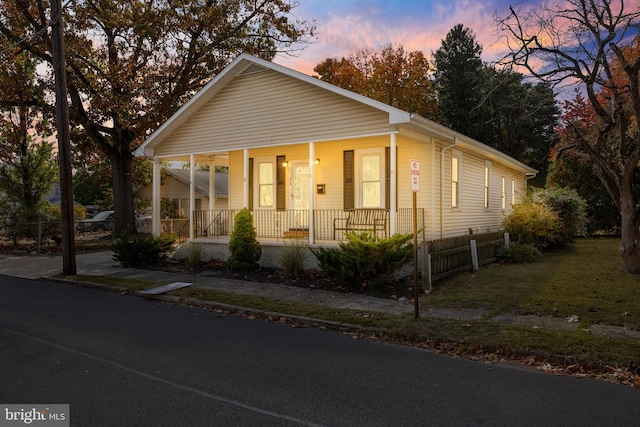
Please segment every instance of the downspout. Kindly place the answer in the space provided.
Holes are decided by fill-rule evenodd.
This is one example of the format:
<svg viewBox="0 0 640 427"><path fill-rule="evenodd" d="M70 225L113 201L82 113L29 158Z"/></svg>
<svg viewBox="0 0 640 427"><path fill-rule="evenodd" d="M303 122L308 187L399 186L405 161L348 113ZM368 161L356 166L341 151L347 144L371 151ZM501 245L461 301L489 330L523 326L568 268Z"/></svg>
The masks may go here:
<svg viewBox="0 0 640 427"><path fill-rule="evenodd" d="M441 207L440 218L441 222L440 231L440 238L442 239L444 236L444 220L445 198L444 200L445 182L444 183L445 175L444 169L445 159L445 150L451 149L458 144L458 136L454 136L454 140L453 144L446 146L441 149L441 196L440 194L441 200Z"/></svg>
<svg viewBox="0 0 640 427"><path fill-rule="evenodd" d="M537 173L530 173L532 174L527 174L527 176L525 179L524 185L525 197L527 197L528 189L528 181L531 179L535 178L537 175Z"/></svg>
<svg viewBox="0 0 640 427"><path fill-rule="evenodd" d="M436 195L436 190L435 185L437 172L435 168L436 149L435 148L436 142L432 136L430 139L430 162L432 166L431 168L430 181L431 198L430 207L430 227L425 240L434 240L436 233L435 234L436 227L435 219L436 213L436 205L435 201Z"/></svg>

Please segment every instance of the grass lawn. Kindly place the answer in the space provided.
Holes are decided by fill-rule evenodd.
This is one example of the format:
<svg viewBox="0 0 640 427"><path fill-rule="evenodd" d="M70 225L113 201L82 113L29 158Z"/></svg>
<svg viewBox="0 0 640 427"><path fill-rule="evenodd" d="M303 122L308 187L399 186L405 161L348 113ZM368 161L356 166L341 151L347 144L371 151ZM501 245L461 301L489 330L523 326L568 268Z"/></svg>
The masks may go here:
<svg viewBox="0 0 640 427"><path fill-rule="evenodd" d="M524 315L551 316L565 319L570 316L578 316L579 322L574 332L526 328L510 325L488 325L482 321L466 322L468 330L451 337L511 354L533 354L554 360L593 366L611 365L639 367L640 363L640 342L627 339L610 338L594 335L587 330L591 325L600 324L620 326L640 330L640 277L623 273L618 252L619 239L581 239L559 252L544 255L536 263L504 265L496 264L483 267L478 272L461 274L435 283L432 293L422 297L421 308L482 308L489 311L491 316L507 313Z"/></svg>
<svg viewBox="0 0 640 427"><path fill-rule="evenodd" d="M187 300L192 299L207 300L269 312L288 314L351 324L367 330L366 335L411 345L424 346L450 353L493 360L508 359L558 366L580 366L581 372L619 372L624 369L624 382L640 386L640 341L629 339L598 336L586 330L593 324L619 325L640 331L640 277L621 272L621 261L618 251L619 239L580 239L563 250L542 256L537 262L529 264L496 264L484 266L478 272L462 274L436 282L431 293L421 297L421 308L483 309L490 313L489 318L501 314L549 316L565 319L569 316L578 316L579 321L574 330L565 331L534 328L501 323L489 320L460 320L425 318L414 320L412 315L401 316L322 307L300 303L193 288L186 288L171 293ZM157 282L129 281L118 277L117 286L135 291L158 286ZM77 280L99 282L108 278L81 276Z"/></svg>
<svg viewBox="0 0 640 427"><path fill-rule="evenodd" d="M422 307L486 308L494 315L504 313L542 315L565 317L576 315L580 318L580 326L584 328L595 323L625 326L640 330L640 277L623 273L621 269L621 259L618 253L619 239L581 239L558 253L546 254L535 263L504 265L495 264L483 267L479 272L463 274L436 283L433 292L422 299Z"/></svg>

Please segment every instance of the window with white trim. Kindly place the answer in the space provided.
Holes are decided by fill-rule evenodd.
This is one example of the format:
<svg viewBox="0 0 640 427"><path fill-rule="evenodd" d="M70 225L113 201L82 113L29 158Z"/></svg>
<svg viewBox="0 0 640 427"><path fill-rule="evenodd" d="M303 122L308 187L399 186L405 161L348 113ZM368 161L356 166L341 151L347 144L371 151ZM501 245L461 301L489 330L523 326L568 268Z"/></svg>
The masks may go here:
<svg viewBox="0 0 640 427"><path fill-rule="evenodd" d="M274 161L263 161L258 163L257 173L258 193L257 195L258 199L258 206L261 208L274 208Z"/></svg>
<svg viewBox="0 0 640 427"><path fill-rule="evenodd" d="M460 188L462 155L459 151L453 150L451 158L451 207L454 209L459 209L461 201L461 193Z"/></svg>
<svg viewBox="0 0 640 427"><path fill-rule="evenodd" d="M364 208L385 208L385 157L384 148L379 149L374 149L360 150L356 152L356 174L358 182L356 188L356 193L357 207Z"/></svg>
<svg viewBox="0 0 640 427"><path fill-rule="evenodd" d="M516 204L516 182L515 178L512 178L511 183L511 204L512 206Z"/></svg>
<svg viewBox="0 0 640 427"><path fill-rule="evenodd" d="M501 207L502 209L506 209L506 177L504 176L502 176L501 187Z"/></svg>
<svg viewBox="0 0 640 427"><path fill-rule="evenodd" d="M491 194L490 195L491 172L491 161L485 161L484 170L484 209L490 209L490 200Z"/></svg>

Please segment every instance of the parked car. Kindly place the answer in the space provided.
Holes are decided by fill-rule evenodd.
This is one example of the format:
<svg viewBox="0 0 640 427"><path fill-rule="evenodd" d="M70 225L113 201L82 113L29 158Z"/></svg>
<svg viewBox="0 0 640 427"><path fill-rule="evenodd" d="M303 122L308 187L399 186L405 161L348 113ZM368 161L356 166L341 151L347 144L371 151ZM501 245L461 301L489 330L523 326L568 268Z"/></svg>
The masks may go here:
<svg viewBox="0 0 640 427"><path fill-rule="evenodd" d="M78 224L78 231L83 232L95 232L100 231L113 230L114 224L114 211L103 211L96 214L92 219L81 220Z"/></svg>
<svg viewBox="0 0 640 427"><path fill-rule="evenodd" d="M86 213L86 218L88 219L92 218L100 212L100 210L97 205L84 205Z"/></svg>

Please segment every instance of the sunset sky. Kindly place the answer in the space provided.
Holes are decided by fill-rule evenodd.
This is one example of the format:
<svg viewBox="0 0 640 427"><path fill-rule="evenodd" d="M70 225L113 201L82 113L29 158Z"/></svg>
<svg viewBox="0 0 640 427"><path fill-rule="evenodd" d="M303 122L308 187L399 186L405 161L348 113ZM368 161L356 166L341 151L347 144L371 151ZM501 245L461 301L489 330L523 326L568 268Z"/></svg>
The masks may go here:
<svg viewBox="0 0 640 427"><path fill-rule="evenodd" d="M476 40L483 48L482 60L491 61L497 58L502 48L498 42L494 17L496 13L501 16L508 14L509 3L519 3L521 7L538 4L539 1L471 0L299 0L300 4L293 12L298 18L305 20L316 20L318 27L318 39L316 43L308 47L295 58L279 56L274 62L308 74L315 74L312 69L326 58L347 56L362 47L378 50L385 44L401 44L409 51L420 50L430 59L432 52L438 49L451 28L460 22L475 33Z"/></svg>

